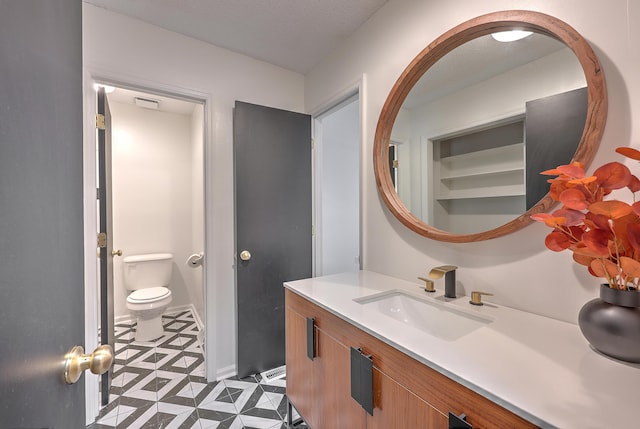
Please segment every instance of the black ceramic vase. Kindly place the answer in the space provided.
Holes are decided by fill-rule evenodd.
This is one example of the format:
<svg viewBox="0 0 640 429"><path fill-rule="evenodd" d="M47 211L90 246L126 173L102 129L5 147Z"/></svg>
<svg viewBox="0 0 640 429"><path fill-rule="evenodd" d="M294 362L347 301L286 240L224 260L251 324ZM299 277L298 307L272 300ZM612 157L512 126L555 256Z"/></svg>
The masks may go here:
<svg viewBox="0 0 640 429"><path fill-rule="evenodd" d="M583 334L593 347L604 354L614 358L629 362L640 363L640 292L612 289L603 283L600 290L600 297L587 302L579 312L578 323Z"/></svg>

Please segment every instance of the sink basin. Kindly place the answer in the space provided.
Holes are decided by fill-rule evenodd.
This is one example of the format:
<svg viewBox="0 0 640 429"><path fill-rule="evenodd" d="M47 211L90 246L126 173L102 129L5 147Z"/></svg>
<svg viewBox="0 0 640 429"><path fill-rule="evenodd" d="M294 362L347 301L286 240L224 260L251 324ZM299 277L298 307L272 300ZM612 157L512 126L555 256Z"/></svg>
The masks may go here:
<svg viewBox="0 0 640 429"><path fill-rule="evenodd" d="M466 312L443 303L417 296L402 290L391 290L376 294L354 299L355 301L376 311L385 316L389 317L439 338L448 341L453 341L478 329L492 322L492 319L470 312Z"/></svg>

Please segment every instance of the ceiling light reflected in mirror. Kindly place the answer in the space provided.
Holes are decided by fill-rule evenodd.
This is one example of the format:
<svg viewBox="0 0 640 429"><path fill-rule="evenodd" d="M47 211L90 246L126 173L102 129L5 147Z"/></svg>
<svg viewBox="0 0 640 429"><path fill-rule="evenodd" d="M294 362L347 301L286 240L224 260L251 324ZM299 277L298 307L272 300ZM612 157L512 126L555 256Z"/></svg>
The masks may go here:
<svg viewBox="0 0 640 429"><path fill-rule="evenodd" d="M530 31L518 30L511 30L507 31L492 33L491 35L494 40L501 42L512 42L520 40L529 36L534 33Z"/></svg>

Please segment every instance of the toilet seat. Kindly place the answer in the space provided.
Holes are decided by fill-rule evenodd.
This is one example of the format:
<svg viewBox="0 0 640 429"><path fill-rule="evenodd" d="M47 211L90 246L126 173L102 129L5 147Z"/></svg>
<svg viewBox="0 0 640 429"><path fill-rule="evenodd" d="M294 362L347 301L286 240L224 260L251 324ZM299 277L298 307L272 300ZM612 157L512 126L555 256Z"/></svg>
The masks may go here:
<svg viewBox="0 0 640 429"><path fill-rule="evenodd" d="M150 288L147 288L134 291L127 297L127 302L132 303L147 303L160 300L165 298L171 295L171 291L165 287L154 287Z"/></svg>

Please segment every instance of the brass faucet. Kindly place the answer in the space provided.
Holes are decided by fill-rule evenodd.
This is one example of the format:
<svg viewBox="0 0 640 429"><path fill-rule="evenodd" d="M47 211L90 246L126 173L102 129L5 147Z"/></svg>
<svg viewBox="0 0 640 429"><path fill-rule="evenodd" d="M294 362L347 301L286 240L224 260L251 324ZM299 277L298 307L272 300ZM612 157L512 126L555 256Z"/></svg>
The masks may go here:
<svg viewBox="0 0 640 429"><path fill-rule="evenodd" d="M458 267L451 265L446 265L442 266L436 267L430 271L429 276L434 279L445 277L445 297L450 298L456 298L455 283L456 283L455 272Z"/></svg>

